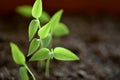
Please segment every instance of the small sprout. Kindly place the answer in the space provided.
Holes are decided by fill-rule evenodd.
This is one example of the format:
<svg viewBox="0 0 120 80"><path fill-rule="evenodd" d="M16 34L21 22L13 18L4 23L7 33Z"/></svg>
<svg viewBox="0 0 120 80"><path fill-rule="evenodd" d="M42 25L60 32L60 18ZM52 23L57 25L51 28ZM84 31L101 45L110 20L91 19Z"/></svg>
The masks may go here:
<svg viewBox="0 0 120 80"><path fill-rule="evenodd" d="M20 12L18 13L24 13L22 14L31 16L30 15L28 12L30 11L32 15L35 19L34 19L30 22L28 31L29 43L30 43L27 56L29 56L30 57L29 62L34 61L39 61L37 62L44 61L46 62L45 72L45 76L48 77L49 77L49 72L50 62L53 58L57 60L66 61L70 61L79 60L79 56L78 58L74 53L67 49L62 47L57 47L53 49L51 44L53 39L53 36L61 37L62 36L69 34L69 31L66 25L60 22L61 17L63 12L63 10L60 10L53 15L50 20L50 16L46 13L42 11L42 0L36 0L32 8L32 10L30 7L26 6L24 6L18 9ZM19 71L21 78L21 80L29 80L29 78L27 72L28 71L31 75L33 79L34 80L36 80L34 75L30 69L29 68L26 61L25 57L16 44L12 43L10 43L10 45L12 53L12 57L16 64L22 65L22 67L20 67ZM40 23L42 20L47 22L42 28L40 25ZM25 11L28 7L30 9L26 12ZM23 9L24 8L26 9Z"/></svg>
<svg viewBox="0 0 120 80"><path fill-rule="evenodd" d="M39 19L41 17L42 11L42 0L36 0L33 6L32 11L32 16L37 19Z"/></svg>
<svg viewBox="0 0 120 80"><path fill-rule="evenodd" d="M12 53L13 60L14 60L16 64L23 65L25 65L26 61L25 57L16 44L15 44L11 42L10 45Z"/></svg>
<svg viewBox="0 0 120 80"><path fill-rule="evenodd" d="M20 80L29 80L27 69L24 67L20 67L19 72L20 76Z"/></svg>

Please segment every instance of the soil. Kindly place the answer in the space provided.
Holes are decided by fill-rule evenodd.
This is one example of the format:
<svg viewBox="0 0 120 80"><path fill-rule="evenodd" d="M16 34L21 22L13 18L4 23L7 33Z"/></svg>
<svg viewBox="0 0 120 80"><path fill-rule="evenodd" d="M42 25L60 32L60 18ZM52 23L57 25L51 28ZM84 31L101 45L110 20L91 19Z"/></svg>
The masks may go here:
<svg viewBox="0 0 120 80"><path fill-rule="evenodd" d="M67 24L69 29L70 29L71 34L62 38L63 39L56 38L54 46L61 46L65 47L69 49L75 53L80 57L80 61L66 62L59 61L53 60L51 61L50 70L50 77L49 79L44 77L44 73L43 69L38 68L34 65L37 63L29 63L29 66L34 73L37 79L38 80L120 80L120 29L120 21L119 17L114 16L98 15L77 15L73 16L65 15L67 16L63 16L62 21ZM27 53L28 45L27 29L29 24L30 20L17 15L11 14L13 15L10 15L0 16L0 67L0 80L20 80L18 72L19 66L14 63L11 56L11 50L10 52L9 42L14 42L18 45L19 45L21 50L25 53Z"/></svg>

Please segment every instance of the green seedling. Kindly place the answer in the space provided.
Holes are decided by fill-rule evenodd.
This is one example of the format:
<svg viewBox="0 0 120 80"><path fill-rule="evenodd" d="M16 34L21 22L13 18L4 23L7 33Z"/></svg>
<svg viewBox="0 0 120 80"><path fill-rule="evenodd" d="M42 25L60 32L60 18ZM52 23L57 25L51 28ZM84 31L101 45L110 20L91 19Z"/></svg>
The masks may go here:
<svg viewBox="0 0 120 80"><path fill-rule="evenodd" d="M35 19L32 19L29 25L28 34L29 39L29 43L30 43L27 55L27 57L29 56L30 58L28 62L26 61L26 57L15 43L11 42L10 45L13 59L16 64L21 65L20 70L19 68L19 72L21 79L22 80L29 80L29 77L28 72L30 73L33 79L34 80L36 80L34 75L30 69L29 68L27 63L29 62L36 61L45 61L46 63L45 72L45 76L48 77L49 77L49 71L50 61L53 59L64 61L70 61L79 60L79 56L78 58L74 53L67 49L62 47L54 47L56 48L49 47L49 46L53 40L53 36L57 36L60 37L65 35L69 33L69 31L66 25L60 22L61 17L63 12L63 10L60 10L54 14L51 18L46 24L41 27L40 22L41 22L40 19L42 15L42 0L36 0L32 8L31 9L32 17Z"/></svg>

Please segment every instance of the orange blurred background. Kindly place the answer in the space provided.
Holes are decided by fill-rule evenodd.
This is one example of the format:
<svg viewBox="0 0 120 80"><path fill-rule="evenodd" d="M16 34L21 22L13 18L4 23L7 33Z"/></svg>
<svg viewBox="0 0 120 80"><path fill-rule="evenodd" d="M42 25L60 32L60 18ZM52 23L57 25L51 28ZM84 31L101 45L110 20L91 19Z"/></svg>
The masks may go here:
<svg viewBox="0 0 120 80"><path fill-rule="evenodd" d="M54 12L58 10L59 9L64 9L65 13L73 14L73 13L77 14L82 12L83 13L103 13L107 14L105 13L109 14L120 15L120 0L43 0L43 5L45 10L49 12ZM1 0L0 3L0 14L7 14L11 12L11 13L14 12L15 8L18 6L26 4L32 5L35 0Z"/></svg>

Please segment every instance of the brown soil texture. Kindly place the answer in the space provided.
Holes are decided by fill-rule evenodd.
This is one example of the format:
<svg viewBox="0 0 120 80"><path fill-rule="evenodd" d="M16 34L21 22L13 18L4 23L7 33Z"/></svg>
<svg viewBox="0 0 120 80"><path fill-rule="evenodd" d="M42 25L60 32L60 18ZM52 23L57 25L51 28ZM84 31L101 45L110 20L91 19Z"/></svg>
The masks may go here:
<svg viewBox="0 0 120 80"><path fill-rule="evenodd" d="M120 21L119 17L114 16L98 15L77 15L73 16L65 15L67 16L63 16L62 21L63 22L68 25L68 27L70 30L70 35L60 38L62 39L56 38L54 41L54 46L62 46L69 49L75 53L80 57L80 61L66 62L53 60L51 61L50 70L50 77L49 79L44 77L44 69L39 68L34 65L37 63L29 63L30 68L34 73L37 79L38 80L120 80L120 29ZM25 54L26 55L28 48L29 43L28 42L27 31L30 20L17 15L6 15L4 16L0 16L0 80L20 80L18 72L19 66L14 63L12 59L9 43L10 42L15 42Z"/></svg>

